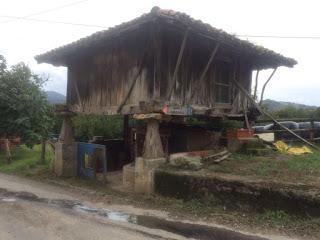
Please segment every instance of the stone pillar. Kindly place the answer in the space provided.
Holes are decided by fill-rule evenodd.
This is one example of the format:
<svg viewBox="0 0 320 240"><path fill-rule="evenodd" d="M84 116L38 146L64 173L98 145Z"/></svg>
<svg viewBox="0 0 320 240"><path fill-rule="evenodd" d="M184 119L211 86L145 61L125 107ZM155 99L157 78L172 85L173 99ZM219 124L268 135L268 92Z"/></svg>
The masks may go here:
<svg viewBox="0 0 320 240"><path fill-rule="evenodd" d="M165 156L161 140L159 129L159 121L156 119L151 118L147 120L147 129L144 144L143 156L145 159L149 159L160 158Z"/></svg>
<svg viewBox="0 0 320 240"><path fill-rule="evenodd" d="M154 113L152 114L142 114L134 117L141 119L146 120L147 124L147 127L144 144L143 156L135 159L134 176L134 191L138 193L143 193L150 194L154 192L154 170L162 163L166 161L159 130L159 121L163 119L163 115Z"/></svg>
<svg viewBox="0 0 320 240"><path fill-rule="evenodd" d="M74 133L72 119L70 114L63 114L63 121L59 137L59 142L62 142L66 144L69 144L74 142Z"/></svg>
<svg viewBox="0 0 320 240"><path fill-rule="evenodd" d="M57 176L63 176L67 177L76 176L77 158L76 160L77 150L77 145L74 141L73 126L71 117L73 117L71 113L66 112L66 113L59 114L63 116L63 122L58 142L55 145L55 152L54 171Z"/></svg>

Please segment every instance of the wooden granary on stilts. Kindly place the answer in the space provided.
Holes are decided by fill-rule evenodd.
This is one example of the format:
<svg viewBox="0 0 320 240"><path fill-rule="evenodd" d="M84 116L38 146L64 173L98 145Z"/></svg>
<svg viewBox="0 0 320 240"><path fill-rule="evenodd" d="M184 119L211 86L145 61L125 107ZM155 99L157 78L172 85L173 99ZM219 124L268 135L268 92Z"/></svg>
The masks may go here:
<svg viewBox="0 0 320 240"><path fill-rule="evenodd" d="M167 128L167 133L159 134L159 122L170 122L185 116L193 116L207 119L242 118L245 111L249 109L249 103L245 95L235 86L234 80L251 93L252 71L273 68L281 66L292 67L297 63L294 59L287 58L270 50L240 39L221 30L215 28L198 20L193 19L186 14L154 7L150 12L130 21L106 30L98 32L90 36L35 57L38 63L48 63L58 66L68 67L67 102L68 111L78 114L115 115L124 115L127 123L127 117L133 117L147 121L141 153L133 157L142 156L146 159L155 159L164 157L172 152L183 150L179 141L185 141L189 133L179 137L171 132L180 130ZM192 139L202 140L203 134L199 137L194 132ZM64 164L60 163L60 172L63 176ZM63 158L63 150L60 155L56 153L56 158ZM65 121L64 129L68 128L69 121ZM72 169L72 165L66 164L67 168ZM165 143L162 136L166 136L167 142ZM174 135L174 139L169 139ZM125 143L130 144L130 140Z"/></svg>

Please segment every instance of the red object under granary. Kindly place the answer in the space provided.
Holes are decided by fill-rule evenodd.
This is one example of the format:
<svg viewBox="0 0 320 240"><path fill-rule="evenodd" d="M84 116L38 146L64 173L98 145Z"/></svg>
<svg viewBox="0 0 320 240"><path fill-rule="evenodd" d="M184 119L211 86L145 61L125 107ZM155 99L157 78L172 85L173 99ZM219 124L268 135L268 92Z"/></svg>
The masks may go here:
<svg viewBox="0 0 320 240"><path fill-rule="evenodd" d="M237 139L252 138L254 133L253 130L245 129L228 129L227 132L227 139L229 140L233 139Z"/></svg>

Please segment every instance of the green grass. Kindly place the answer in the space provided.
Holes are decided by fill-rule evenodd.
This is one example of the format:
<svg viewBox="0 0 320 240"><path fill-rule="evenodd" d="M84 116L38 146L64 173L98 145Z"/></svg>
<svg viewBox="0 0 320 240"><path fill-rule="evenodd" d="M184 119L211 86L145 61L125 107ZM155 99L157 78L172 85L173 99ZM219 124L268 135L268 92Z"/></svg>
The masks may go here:
<svg viewBox="0 0 320 240"><path fill-rule="evenodd" d="M314 151L314 154L309 154L297 156L285 154L277 153L276 152L272 153L267 156L257 156L241 154L233 154L231 159L220 163L209 166L208 171L211 172L227 173L231 174L247 176L253 176L270 179L307 182L312 181L319 181L320 175L320 151Z"/></svg>
<svg viewBox="0 0 320 240"><path fill-rule="evenodd" d="M40 145L36 145L31 149L24 145L20 145L15 148L12 152L12 162L8 165L5 160L5 155L3 151L0 152L0 171L6 173L10 173L26 175L37 175L48 172L50 167L50 164L53 158L53 150L47 145L46 152L46 158L45 162L40 164L39 162L41 150Z"/></svg>

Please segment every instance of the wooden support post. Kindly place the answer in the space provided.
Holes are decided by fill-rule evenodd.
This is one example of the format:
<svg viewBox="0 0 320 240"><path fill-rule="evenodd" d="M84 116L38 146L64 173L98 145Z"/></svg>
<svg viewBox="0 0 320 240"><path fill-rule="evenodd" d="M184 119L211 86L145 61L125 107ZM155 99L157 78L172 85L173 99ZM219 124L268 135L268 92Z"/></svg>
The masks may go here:
<svg viewBox="0 0 320 240"><path fill-rule="evenodd" d="M263 114L271 119L274 123L278 125L283 129L287 131L294 136L303 142L315 149L319 150L319 147L318 147L300 136L285 126L275 119L272 115L265 111L261 108L247 91L248 90L244 89L235 79L233 81L239 90L244 93L244 94L250 102L251 101L254 106Z"/></svg>
<svg viewBox="0 0 320 240"><path fill-rule="evenodd" d="M106 151L102 151L102 159L104 160L103 163L103 181L105 184L106 180L107 168L107 164Z"/></svg>
<svg viewBox="0 0 320 240"><path fill-rule="evenodd" d="M182 58L186 43L187 38L189 31L189 27L185 32L183 39L181 44L179 53L175 68L173 76L172 83L169 89L168 95L167 96L167 100L169 101L171 97L171 96L176 84L176 80L178 71Z"/></svg>
<svg viewBox="0 0 320 240"><path fill-rule="evenodd" d="M207 63L201 75L200 74L199 84L197 84L195 88L190 97L189 101L191 101L191 100L193 97L196 91L197 92L199 88L199 87L205 76L215 56L217 52L220 45L218 42L215 47L211 54Z"/></svg>
<svg viewBox="0 0 320 240"><path fill-rule="evenodd" d="M245 104L246 103L242 102L242 106L245 120L245 124L247 129L251 130L251 128L247 114L247 107L246 109Z"/></svg>
<svg viewBox="0 0 320 240"><path fill-rule="evenodd" d="M45 163L46 147L46 140L43 136L41 139L41 150L40 161L38 162L42 163Z"/></svg>
<svg viewBox="0 0 320 240"><path fill-rule="evenodd" d="M260 102L259 104L261 107L262 101L263 103L263 98L266 86L269 82L275 73L277 69L277 66L276 69L275 67L273 71L263 86L261 94Z"/></svg>
<svg viewBox="0 0 320 240"><path fill-rule="evenodd" d="M314 141L314 136L315 130L314 123L314 119L311 119L311 125L310 136L310 140L313 141Z"/></svg>
<svg viewBox="0 0 320 240"><path fill-rule="evenodd" d="M129 115L124 115L123 118L123 132L124 148L126 153L129 153Z"/></svg>
<svg viewBox="0 0 320 240"><path fill-rule="evenodd" d="M163 149L163 148L159 131L159 121L153 118L151 118L147 120L147 128L144 145L143 158L148 159L150 159L161 158L165 156Z"/></svg>
<svg viewBox="0 0 320 240"><path fill-rule="evenodd" d="M6 155L6 163L10 164L12 160L10 145L10 140L6 137L4 140L4 147Z"/></svg>
<svg viewBox="0 0 320 240"><path fill-rule="evenodd" d="M153 59L153 70L154 68L153 77L153 87L154 85L153 94L153 98L154 100L158 100L160 99L161 79L162 75L161 68L161 58L163 41L162 34L161 25L155 23L154 21L154 27L153 46L153 50L154 54Z"/></svg>
<svg viewBox="0 0 320 240"><path fill-rule="evenodd" d="M256 100L257 98L257 93L258 83L259 71L258 69L256 74L255 81L255 85L253 98Z"/></svg>

